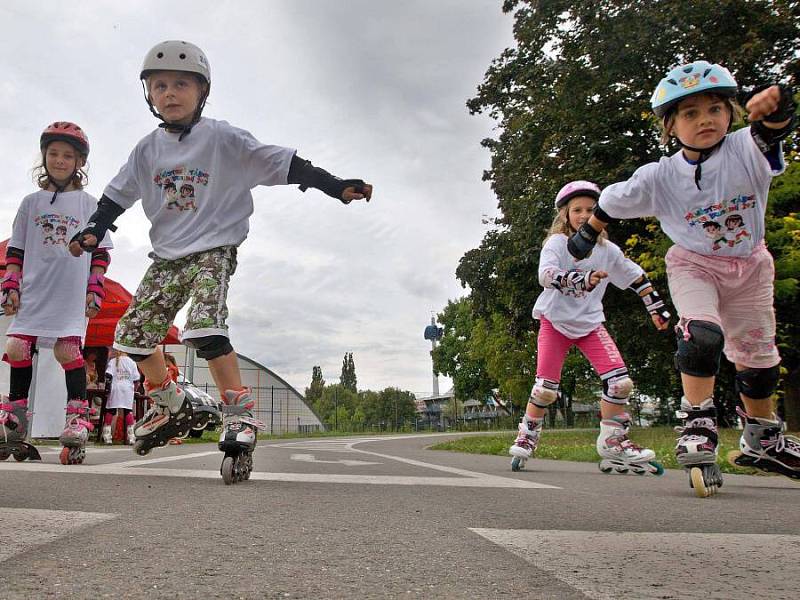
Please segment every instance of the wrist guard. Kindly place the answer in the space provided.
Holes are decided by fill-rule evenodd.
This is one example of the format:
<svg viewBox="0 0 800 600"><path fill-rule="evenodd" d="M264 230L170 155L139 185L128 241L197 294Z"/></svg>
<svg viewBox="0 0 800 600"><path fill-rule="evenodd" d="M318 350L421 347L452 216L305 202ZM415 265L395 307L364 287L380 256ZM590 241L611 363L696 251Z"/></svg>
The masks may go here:
<svg viewBox="0 0 800 600"><path fill-rule="evenodd" d="M574 257L580 260L585 258L589 255L596 244L597 239L601 233L592 228L587 220L574 235L569 238L567 245L569 253Z"/></svg>
<svg viewBox="0 0 800 600"><path fill-rule="evenodd" d="M84 250L92 252L97 248L97 245L90 246L83 243L83 239L85 235L92 235L96 237L98 245L102 241L108 230L113 231L117 229L113 224L116 218L122 214L125 210L104 194L98 202L98 208L89 219L87 223L87 227L75 235L69 242L77 241Z"/></svg>
<svg viewBox="0 0 800 600"><path fill-rule="evenodd" d="M595 286L590 285L591 275L595 272L593 271L568 270L570 271L553 271L545 274L545 280L548 286L553 288L563 293L565 290L584 291L591 291Z"/></svg>
<svg viewBox="0 0 800 600"><path fill-rule="evenodd" d="M7 271L0 282L0 304L5 305L9 304L9 293L12 291L16 291L19 296L20 294L20 288L22 281L21 273L17 272Z"/></svg>
<svg viewBox="0 0 800 600"><path fill-rule="evenodd" d="M25 250L9 246L8 245L5 259L6 265L14 264L18 266L22 270L24 259L24 251Z"/></svg>
<svg viewBox="0 0 800 600"><path fill-rule="evenodd" d="M648 313L652 315L657 315L666 323L672 315L664 308L665 304L647 276L643 275L642 277L632 284L629 288L635 291L641 298ZM649 292L642 294L647 288L651 288Z"/></svg>
<svg viewBox="0 0 800 600"><path fill-rule="evenodd" d="M102 306L102 302L105 297L104 282L104 276L100 274L96 274L92 273L89 277L87 285L87 294L92 294L94 299L92 305L88 308L95 308L99 310Z"/></svg>
<svg viewBox="0 0 800 600"><path fill-rule="evenodd" d="M294 155L291 162L287 180L289 184L299 184L299 189L304 192L310 187L315 188L345 204L349 204L351 200L345 200L341 197L346 188L355 187L356 193L363 193L364 180L358 179L341 179L318 167L313 166L311 162Z"/></svg>

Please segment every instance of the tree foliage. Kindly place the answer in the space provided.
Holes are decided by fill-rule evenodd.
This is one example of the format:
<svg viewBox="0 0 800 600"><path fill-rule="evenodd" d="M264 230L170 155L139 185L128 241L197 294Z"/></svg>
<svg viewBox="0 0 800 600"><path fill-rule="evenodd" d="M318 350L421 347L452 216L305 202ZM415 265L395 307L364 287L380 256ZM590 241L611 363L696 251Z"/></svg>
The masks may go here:
<svg viewBox="0 0 800 600"><path fill-rule="evenodd" d="M340 382L343 387L353 392L357 392L357 380L352 352L344 354L340 380Z"/></svg>
<svg viewBox="0 0 800 600"><path fill-rule="evenodd" d="M552 200L560 186L572 179L592 179L602 186L627 178L642 164L658 159L667 149L659 146L659 135L648 102L657 83L674 64L701 58L727 66L744 89L773 80L795 83L800 73L800 2L763 0L629 1L505 0L502 10L514 13L515 44L492 62L475 96L466 103L472 113L487 113L498 122L499 136L481 142L491 152L491 168L483 174L495 191L501 215L478 247L465 253L455 272L470 295L448 305L439 317L446 334L433 356L436 369L453 377L457 395L465 399L497 386L520 403L524 380L531 380L529 360L534 360L531 308L541 289L537 280L538 255L553 215ZM607 323L629 365L640 392L662 400L665 415L680 394L679 380L671 367L675 340L655 332L638 300L631 292L608 292L605 303ZM797 310L787 315L797 296L797 217L790 211L797 206L797 175L794 169L773 192L773 213L768 222L768 241L777 261L776 307L781 322L779 337L786 366L798 364ZM670 244L653 220L632 220L613 224L610 237L646 270L662 294L669 301L663 257ZM567 364L564 378L574 377L577 390L592 376L583 366ZM736 398L726 386L721 376L721 396Z"/></svg>
<svg viewBox="0 0 800 600"><path fill-rule="evenodd" d="M306 388L305 393L305 397L307 402L312 405L320 399L325 385L325 379L324 381L322 370L320 366L314 366L312 370L312 379L309 387Z"/></svg>

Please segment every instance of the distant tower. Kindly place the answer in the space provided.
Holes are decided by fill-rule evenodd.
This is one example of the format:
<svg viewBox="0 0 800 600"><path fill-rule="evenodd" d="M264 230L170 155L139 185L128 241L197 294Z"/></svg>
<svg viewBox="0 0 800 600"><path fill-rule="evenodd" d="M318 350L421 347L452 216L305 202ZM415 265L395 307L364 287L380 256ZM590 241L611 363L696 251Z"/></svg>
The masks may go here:
<svg viewBox="0 0 800 600"><path fill-rule="evenodd" d="M436 347L437 341L441 339L443 335L443 328L437 326L436 323L435 318L432 314L430 324L425 329L424 334L424 338L431 341L432 346L431 357L433 361L433 356L432 354ZM432 397L438 397L439 395L438 379L434 368L432 371L433 383L433 390Z"/></svg>

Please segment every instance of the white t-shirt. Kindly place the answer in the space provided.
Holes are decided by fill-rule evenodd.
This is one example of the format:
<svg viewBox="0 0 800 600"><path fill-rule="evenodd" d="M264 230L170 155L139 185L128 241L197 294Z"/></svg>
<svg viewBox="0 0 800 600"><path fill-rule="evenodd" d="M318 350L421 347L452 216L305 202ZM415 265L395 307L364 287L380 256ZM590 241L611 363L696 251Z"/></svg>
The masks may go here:
<svg viewBox="0 0 800 600"><path fill-rule="evenodd" d="M749 256L764 237L766 204L771 178L785 169L782 159L774 170L753 140L748 127L727 135L723 144L702 165L701 190L697 189L694 179L696 166L687 162L680 151L655 163L645 165L637 170L629 180L605 187L598 204L610 216L616 218L629 218L653 216L659 219L662 229L675 244L693 252L710 256Z"/></svg>
<svg viewBox="0 0 800 600"><path fill-rule="evenodd" d="M150 237L155 254L162 258L173 260L198 252L228 245L239 245L246 239L249 228L248 219L253 211L253 200L250 190L257 185L285 185L294 149L262 144L248 132L234 127L224 121L202 118L179 143L179 135L158 127L137 144L126 163L105 189L104 194L127 210L139 199L151 224Z"/></svg>
<svg viewBox="0 0 800 600"><path fill-rule="evenodd" d="M15 217L8 246L24 250L20 307L7 332L49 338L85 336L87 321L85 314L87 281L90 271L91 253L84 253L79 257L72 257L67 248L71 238L85 227L89 217L97 210L97 199L83 191L60 192L52 205L53 191L38 191L24 198ZM107 234L99 246L107 248L114 247Z"/></svg>
<svg viewBox="0 0 800 600"><path fill-rule="evenodd" d="M140 377L138 369L135 362L127 356L121 356L117 358L110 358L107 366L106 373L112 376L112 381L106 405L107 409L117 408L132 409L134 397L134 382L138 381Z"/></svg>
<svg viewBox="0 0 800 600"><path fill-rule="evenodd" d="M537 298L533 311L533 318L538 319L545 318L551 322L556 330L571 339L578 339L590 333L606 320L601 302L609 282L621 289L627 288L644 273L643 269L624 255L618 246L607 240L597 244L589 257L580 261L571 256L567 249L567 236L563 234L556 234L549 237L541 250L538 273L540 283L545 286L545 274L549 269L586 271L606 271L609 275L590 291L582 291L571 289L558 290L548 286Z"/></svg>

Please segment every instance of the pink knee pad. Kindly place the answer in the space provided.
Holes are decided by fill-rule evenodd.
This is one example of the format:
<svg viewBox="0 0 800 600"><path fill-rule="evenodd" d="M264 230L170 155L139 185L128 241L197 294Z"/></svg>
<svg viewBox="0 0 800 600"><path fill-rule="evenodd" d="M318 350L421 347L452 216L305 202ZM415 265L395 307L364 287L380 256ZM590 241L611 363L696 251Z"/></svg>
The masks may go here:
<svg viewBox="0 0 800 600"><path fill-rule="evenodd" d="M65 371L76 369L84 366L84 361L81 350L81 338L76 336L71 337L59 338L55 344L53 350L55 357Z"/></svg>
<svg viewBox="0 0 800 600"><path fill-rule="evenodd" d="M6 352L3 356L3 360L9 363L10 366L16 368L23 368L31 366L32 362L32 350L37 338L36 336L31 336L19 334L10 334L7 339Z"/></svg>
<svg viewBox="0 0 800 600"><path fill-rule="evenodd" d="M125 418L125 424L126 426L130 426L134 425L135 421L134 417L132 412L127 412Z"/></svg>

